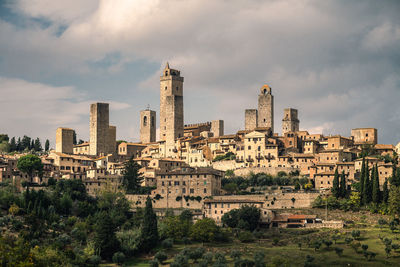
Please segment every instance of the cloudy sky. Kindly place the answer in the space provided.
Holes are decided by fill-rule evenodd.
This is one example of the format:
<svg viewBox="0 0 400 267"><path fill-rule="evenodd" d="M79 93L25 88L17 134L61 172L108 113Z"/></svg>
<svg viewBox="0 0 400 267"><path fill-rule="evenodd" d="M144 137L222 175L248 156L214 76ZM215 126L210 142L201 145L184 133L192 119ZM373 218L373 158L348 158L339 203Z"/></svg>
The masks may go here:
<svg viewBox="0 0 400 267"><path fill-rule="evenodd" d="M275 97L275 131L279 132L284 108L291 107L299 109L300 127L313 133L350 135L351 128L364 127L378 127L379 143L396 143L400 141L400 11L400 1L302 0L258 1L225 0L215 1L193 0L57 0L0 0L0 131L13 136L31 135L54 140L56 127L62 126L76 129L79 138L87 140L89 129L89 104L96 101L110 102L110 123L117 126L117 138L133 141L139 138L139 111L149 106L159 112L159 75L167 61L185 77L184 90L185 124L221 119L225 120L226 134L244 128L244 108L256 108L259 89L264 82L271 86Z"/></svg>

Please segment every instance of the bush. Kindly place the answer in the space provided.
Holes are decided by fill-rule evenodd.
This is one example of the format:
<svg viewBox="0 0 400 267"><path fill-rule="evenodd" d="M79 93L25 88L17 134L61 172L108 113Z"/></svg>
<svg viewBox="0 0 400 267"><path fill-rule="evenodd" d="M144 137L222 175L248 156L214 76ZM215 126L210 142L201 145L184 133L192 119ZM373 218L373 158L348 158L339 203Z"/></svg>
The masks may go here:
<svg viewBox="0 0 400 267"><path fill-rule="evenodd" d="M205 249L203 247L199 247L195 249L190 251L189 254L189 258L194 260L195 263L197 263L198 259L200 259L203 255L205 253Z"/></svg>
<svg viewBox="0 0 400 267"><path fill-rule="evenodd" d="M338 256L340 257L343 253L343 248L337 247L335 247L335 251Z"/></svg>
<svg viewBox="0 0 400 267"><path fill-rule="evenodd" d="M149 266L152 267L159 267L158 261L154 259L150 261L149 262Z"/></svg>
<svg viewBox="0 0 400 267"><path fill-rule="evenodd" d="M352 237L356 240L358 240L360 238L361 234L360 230L353 230L351 233Z"/></svg>
<svg viewBox="0 0 400 267"><path fill-rule="evenodd" d="M212 252L208 252L204 254L202 258L202 262L207 262L205 263L210 264L212 261L214 256Z"/></svg>
<svg viewBox="0 0 400 267"><path fill-rule="evenodd" d="M163 264L164 261L167 260L168 257L166 253L162 251L158 251L155 255L154 257L159 263Z"/></svg>
<svg viewBox="0 0 400 267"><path fill-rule="evenodd" d="M187 256L186 256L181 253L177 255L176 255L173 262L170 265L170 267L187 267L188 265L188 260Z"/></svg>
<svg viewBox="0 0 400 267"><path fill-rule="evenodd" d="M161 246L166 249L174 247L173 246L173 240L172 238L168 238L166 239L161 242Z"/></svg>
<svg viewBox="0 0 400 267"><path fill-rule="evenodd" d="M125 257L124 253L120 252L115 252L117 253L114 253L112 257L112 261L117 264L120 265L125 261Z"/></svg>
<svg viewBox="0 0 400 267"><path fill-rule="evenodd" d="M255 253L254 258L255 267L264 267L265 265L265 261L264 263L265 256L264 252L260 251L259 251Z"/></svg>
<svg viewBox="0 0 400 267"><path fill-rule="evenodd" d="M238 239L243 243L251 242L254 241L254 237L251 232L247 231L243 231L239 233Z"/></svg>
<svg viewBox="0 0 400 267"><path fill-rule="evenodd" d="M230 255L232 259L237 260L239 260L241 257L241 252L237 250L232 250L234 251L231 251Z"/></svg>

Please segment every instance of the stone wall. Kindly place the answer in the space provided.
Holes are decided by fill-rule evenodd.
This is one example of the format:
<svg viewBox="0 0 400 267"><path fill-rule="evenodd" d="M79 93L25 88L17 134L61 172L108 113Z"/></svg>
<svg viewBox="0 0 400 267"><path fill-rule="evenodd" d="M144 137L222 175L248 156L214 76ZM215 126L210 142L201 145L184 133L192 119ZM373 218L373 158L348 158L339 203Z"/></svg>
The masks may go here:
<svg viewBox="0 0 400 267"><path fill-rule="evenodd" d="M257 109L246 109L245 112L245 130L253 130L257 127L258 117L258 113Z"/></svg>
<svg viewBox="0 0 400 267"><path fill-rule="evenodd" d="M257 174L258 173L266 173L275 176L279 173L277 172L283 171L287 173L298 170L297 168L287 167L249 167L245 168L241 168L234 170L235 175L240 176L247 176L251 173Z"/></svg>
<svg viewBox="0 0 400 267"><path fill-rule="evenodd" d="M71 154L73 154L73 137L74 131L73 129L65 128L58 128L56 131L56 152Z"/></svg>
<svg viewBox="0 0 400 267"><path fill-rule="evenodd" d="M117 149L116 144L116 126L109 126L108 143L107 141L108 149L108 153L115 154Z"/></svg>
<svg viewBox="0 0 400 267"><path fill-rule="evenodd" d="M90 105L90 155L94 155L107 154L109 149L108 141L109 141L108 137L109 133L109 103L95 103Z"/></svg>

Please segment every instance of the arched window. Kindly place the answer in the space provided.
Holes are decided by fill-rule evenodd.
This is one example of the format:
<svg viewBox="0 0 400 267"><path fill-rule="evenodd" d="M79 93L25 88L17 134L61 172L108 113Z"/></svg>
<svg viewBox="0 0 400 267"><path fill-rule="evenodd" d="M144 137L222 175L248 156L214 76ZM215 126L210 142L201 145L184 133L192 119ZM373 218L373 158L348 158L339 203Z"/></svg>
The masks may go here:
<svg viewBox="0 0 400 267"><path fill-rule="evenodd" d="M168 76L168 71L165 71L165 76Z"/></svg>
<svg viewBox="0 0 400 267"><path fill-rule="evenodd" d="M144 116L143 119L143 126L147 126L147 116Z"/></svg>
<svg viewBox="0 0 400 267"><path fill-rule="evenodd" d="M266 88L265 90L264 88L263 93L266 94L267 92Z"/></svg>

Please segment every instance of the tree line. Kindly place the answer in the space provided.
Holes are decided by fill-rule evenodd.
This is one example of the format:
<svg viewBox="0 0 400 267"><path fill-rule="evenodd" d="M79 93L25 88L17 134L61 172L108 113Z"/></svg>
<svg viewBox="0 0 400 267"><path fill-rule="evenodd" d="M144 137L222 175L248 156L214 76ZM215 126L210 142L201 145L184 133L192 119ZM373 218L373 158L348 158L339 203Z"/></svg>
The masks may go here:
<svg viewBox="0 0 400 267"><path fill-rule="evenodd" d="M50 147L50 142L47 138L44 145L43 149L42 144L39 138L32 138L26 135L25 135L21 138L22 137L15 138L17 137L8 138L10 137L6 134L0 134L0 151L3 152L23 152L30 151L41 152L45 151L45 152L49 151Z"/></svg>

